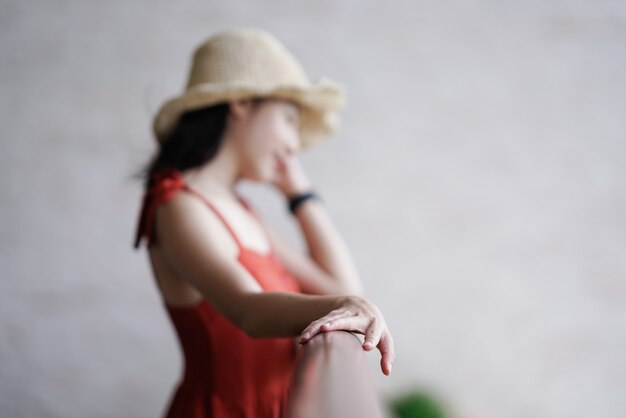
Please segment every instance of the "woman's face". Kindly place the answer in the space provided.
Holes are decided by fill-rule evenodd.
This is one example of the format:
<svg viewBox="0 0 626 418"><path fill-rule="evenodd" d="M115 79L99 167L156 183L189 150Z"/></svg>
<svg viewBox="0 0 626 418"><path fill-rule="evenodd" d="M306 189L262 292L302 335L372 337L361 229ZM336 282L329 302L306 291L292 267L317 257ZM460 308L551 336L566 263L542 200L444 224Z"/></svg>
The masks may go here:
<svg viewBox="0 0 626 418"><path fill-rule="evenodd" d="M272 181L279 174L278 155L284 156L297 152L300 148L299 122L300 112L298 105L290 101L274 98L270 98L258 103L255 108L251 102L239 102L233 105L233 113L237 114L236 123L236 145L242 158L243 176L252 180L266 182Z"/></svg>

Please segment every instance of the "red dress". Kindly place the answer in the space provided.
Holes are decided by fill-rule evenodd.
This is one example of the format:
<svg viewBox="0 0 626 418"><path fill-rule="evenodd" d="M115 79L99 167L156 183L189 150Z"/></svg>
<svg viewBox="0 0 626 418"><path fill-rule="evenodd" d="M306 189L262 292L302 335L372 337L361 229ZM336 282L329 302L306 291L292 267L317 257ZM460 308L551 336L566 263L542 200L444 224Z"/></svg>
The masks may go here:
<svg viewBox="0 0 626 418"><path fill-rule="evenodd" d="M295 338L251 338L217 311L205 298L197 306L175 307L163 302L177 333L184 358L184 373L169 403L166 418L195 417L217 417L276 418L284 416L287 396L296 353ZM136 249L144 235L152 243L156 237L152 233L156 206L171 199L180 189L193 194L204 201L224 223L232 235L240 249L238 260L256 279L264 291L302 292L299 286L278 261L273 250L265 254L243 246L226 220L206 198L188 186L178 170L164 169L155 173L153 186L145 193L135 244ZM255 217L254 211L243 198L238 198Z"/></svg>

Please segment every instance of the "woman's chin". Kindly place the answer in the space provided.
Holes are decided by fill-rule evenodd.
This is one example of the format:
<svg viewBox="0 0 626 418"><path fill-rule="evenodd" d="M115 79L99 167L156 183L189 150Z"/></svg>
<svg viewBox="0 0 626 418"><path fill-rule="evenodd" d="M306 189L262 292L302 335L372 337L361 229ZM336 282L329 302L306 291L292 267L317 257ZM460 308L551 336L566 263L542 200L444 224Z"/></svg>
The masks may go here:
<svg viewBox="0 0 626 418"><path fill-rule="evenodd" d="M277 180L281 174L279 168L276 166L272 166L268 171L266 178L267 183L268 182L273 182Z"/></svg>
<svg viewBox="0 0 626 418"><path fill-rule="evenodd" d="M265 178L263 181L267 183L274 183L278 178L278 173L274 172L272 172L272 173L265 177Z"/></svg>
<svg viewBox="0 0 626 418"><path fill-rule="evenodd" d="M279 173L275 170L264 170L256 173L254 177L250 179L257 182L266 183L270 183L274 181L277 177Z"/></svg>
<svg viewBox="0 0 626 418"><path fill-rule="evenodd" d="M258 167L258 170L250 171L246 177L250 181L266 183L270 183L274 181L279 177L280 173L277 166L273 165L269 165L265 167Z"/></svg>

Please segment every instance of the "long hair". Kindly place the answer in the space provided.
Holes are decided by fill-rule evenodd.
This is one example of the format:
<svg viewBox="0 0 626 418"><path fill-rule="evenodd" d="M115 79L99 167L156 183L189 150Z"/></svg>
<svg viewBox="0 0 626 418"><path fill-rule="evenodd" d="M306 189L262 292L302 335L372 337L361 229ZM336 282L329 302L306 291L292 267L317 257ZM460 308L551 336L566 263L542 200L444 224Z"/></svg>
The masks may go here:
<svg viewBox="0 0 626 418"><path fill-rule="evenodd" d="M135 175L142 180L146 191L152 184L152 176L156 171L168 167L182 171L204 165L214 158L221 147L229 113L229 102L224 102L184 112L181 116L172 132L161 144L156 153L142 169ZM267 98L264 97L250 97L254 109Z"/></svg>

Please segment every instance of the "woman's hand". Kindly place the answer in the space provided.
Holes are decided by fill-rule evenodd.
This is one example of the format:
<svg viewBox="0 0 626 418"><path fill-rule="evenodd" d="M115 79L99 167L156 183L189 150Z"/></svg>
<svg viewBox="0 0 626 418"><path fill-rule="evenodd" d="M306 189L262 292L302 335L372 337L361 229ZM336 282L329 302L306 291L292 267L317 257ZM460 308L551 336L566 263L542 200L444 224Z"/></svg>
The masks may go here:
<svg viewBox="0 0 626 418"><path fill-rule="evenodd" d="M288 198L299 193L303 193L311 189L311 183L306 175L300 162L295 154L288 154L285 156L277 156L277 160L279 168L279 172L276 178L271 182Z"/></svg>
<svg viewBox="0 0 626 418"><path fill-rule="evenodd" d="M381 354L381 371L386 375L390 374L395 355L393 340L383 316L379 309L372 303L359 296L346 296L342 302L341 307L330 312L326 315L308 325L302 332L298 341L301 345L320 332L339 330L353 331L365 335L363 347L367 352L377 347Z"/></svg>

